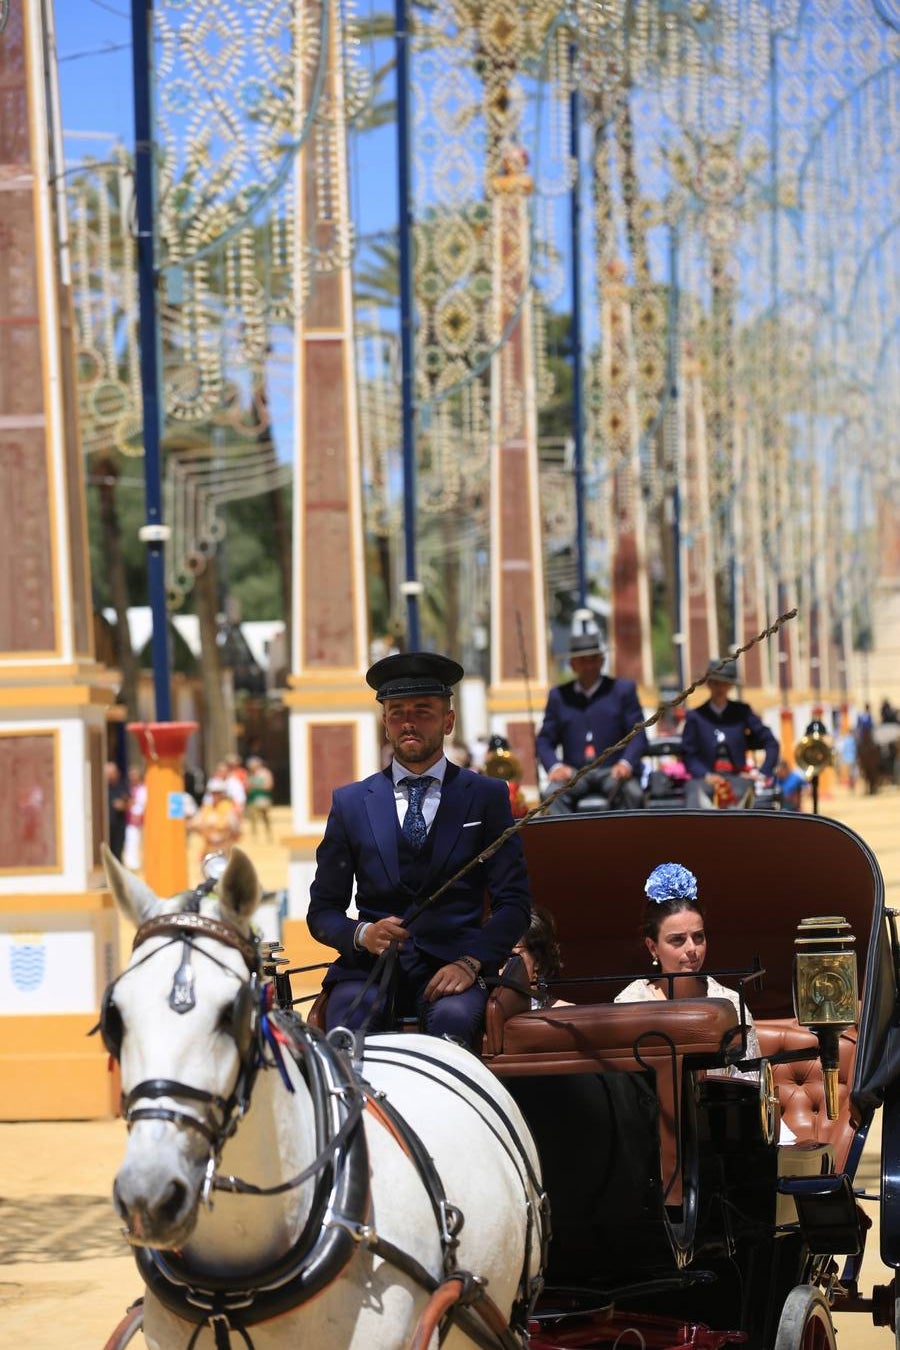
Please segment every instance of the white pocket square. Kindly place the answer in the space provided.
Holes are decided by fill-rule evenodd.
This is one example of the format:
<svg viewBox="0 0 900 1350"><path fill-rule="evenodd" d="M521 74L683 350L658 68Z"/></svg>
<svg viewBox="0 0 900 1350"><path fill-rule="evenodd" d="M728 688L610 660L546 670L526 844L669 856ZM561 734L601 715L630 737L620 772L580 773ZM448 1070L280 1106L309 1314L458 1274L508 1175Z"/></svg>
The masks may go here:
<svg viewBox="0 0 900 1350"><path fill-rule="evenodd" d="M476 826L480 826L483 822L480 820L465 822L462 827L463 829L467 828L471 828Z"/></svg>

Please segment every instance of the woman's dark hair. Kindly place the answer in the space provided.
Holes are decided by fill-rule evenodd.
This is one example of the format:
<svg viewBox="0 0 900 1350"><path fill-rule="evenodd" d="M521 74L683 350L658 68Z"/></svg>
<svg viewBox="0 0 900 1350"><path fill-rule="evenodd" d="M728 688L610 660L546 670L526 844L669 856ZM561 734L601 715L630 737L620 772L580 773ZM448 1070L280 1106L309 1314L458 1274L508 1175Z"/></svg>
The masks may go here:
<svg viewBox="0 0 900 1350"><path fill-rule="evenodd" d="M666 918L680 912L693 912L705 919L705 911L699 900L679 897L659 903L648 899L645 907L641 929L642 937L649 938L655 942L658 938L661 925Z"/></svg>
<svg viewBox="0 0 900 1350"><path fill-rule="evenodd" d="M539 980L548 981L558 976L562 968L560 946L557 936L554 918L550 912L540 907L532 907L530 925L520 941L534 959L536 976Z"/></svg>

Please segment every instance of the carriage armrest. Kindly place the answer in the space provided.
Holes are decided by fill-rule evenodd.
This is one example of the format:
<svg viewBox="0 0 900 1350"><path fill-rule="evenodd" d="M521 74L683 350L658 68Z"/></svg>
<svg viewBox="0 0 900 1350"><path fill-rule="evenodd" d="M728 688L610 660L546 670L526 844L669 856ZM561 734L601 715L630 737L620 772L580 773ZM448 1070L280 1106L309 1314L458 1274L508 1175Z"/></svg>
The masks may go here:
<svg viewBox="0 0 900 1350"><path fill-rule="evenodd" d="M329 990L323 987L319 992L305 1014L305 1019L307 1023L324 1033L326 1029L326 1010Z"/></svg>
<svg viewBox="0 0 900 1350"><path fill-rule="evenodd" d="M839 1112L836 1120L829 1120L825 1108L823 1075L819 1058L772 1066L783 1119L800 1143L828 1144L832 1147L836 1171L844 1170L855 1131L849 1095L849 1083L852 1078L856 1053L857 1035L854 1027L841 1034L839 1048L838 1089ZM780 1052L818 1047L816 1037L791 1018L757 1021L756 1026L762 1055L767 1058Z"/></svg>
<svg viewBox="0 0 900 1350"><path fill-rule="evenodd" d="M501 1052L503 1046L504 1028L510 1018L531 1011L531 997L507 985L498 985L490 992L485 1011L485 1032L482 1053L484 1058L489 1058Z"/></svg>

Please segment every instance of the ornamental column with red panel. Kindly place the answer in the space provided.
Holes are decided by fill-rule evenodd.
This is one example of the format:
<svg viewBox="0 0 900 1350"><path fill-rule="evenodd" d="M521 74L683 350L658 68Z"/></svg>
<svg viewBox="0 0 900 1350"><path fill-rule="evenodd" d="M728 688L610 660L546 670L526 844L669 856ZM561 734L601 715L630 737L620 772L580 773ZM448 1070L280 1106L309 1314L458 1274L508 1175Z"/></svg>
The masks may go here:
<svg viewBox="0 0 900 1350"><path fill-rule="evenodd" d="M871 612L874 646L869 656L869 677L872 689L895 706L900 705L900 520L898 516L897 485L887 483L877 502L877 527L876 572L871 600Z"/></svg>
<svg viewBox="0 0 900 1350"><path fill-rule="evenodd" d="M0 29L0 250L0 670L0 1118L89 1117L110 1114L115 1108L105 1055L85 1035L95 1021L100 995L118 960L117 924L112 899L104 889L99 845L108 834L106 780L106 710L114 700L113 683L95 661L81 456L76 415L74 352L62 166L51 22L39 0L9 0Z"/></svg>
<svg viewBox="0 0 900 1350"><path fill-rule="evenodd" d="M364 679L368 663L368 622L365 584L361 462L357 402L350 266L317 273L314 253L350 236L346 141L342 124L317 123L300 157L296 174L296 212L295 439L293 638L292 670L285 702L290 709L291 787L294 832L290 837L290 908L284 942L291 957L324 959L331 955L311 940L305 924L316 849L321 840L334 788L372 773L380 767L378 706ZM322 103L336 117L343 106L341 31L339 7L331 2L328 56ZM322 218L322 193L329 199L328 220Z"/></svg>
<svg viewBox="0 0 900 1350"><path fill-rule="evenodd" d="M724 654L720 649L713 577L708 452L702 378L699 360L687 354L682 362L685 396L678 404L684 416L683 459L684 526L682 530L683 631L685 635L685 675L689 680L704 673L712 657Z"/></svg>
<svg viewBox="0 0 900 1350"><path fill-rule="evenodd" d="M756 431L742 408L736 421L736 455L735 477L740 486L736 495L735 512L736 518L735 541L739 579L735 608L735 628L736 644L742 647L766 627L764 534L762 530ZM757 643L742 656L742 692L752 702L757 702L761 691L771 692L771 650L769 644Z"/></svg>
<svg viewBox="0 0 900 1350"><path fill-rule="evenodd" d="M506 338L493 360L491 378L491 668L487 702L491 733L504 735L523 766L523 783L535 787L534 725L540 721L547 692L547 630L537 443L537 419L534 374L533 311L529 287L529 240L527 201L533 182L525 170L526 156L513 148L505 155L504 173L494 180L493 227L496 331Z"/></svg>
<svg viewBox="0 0 900 1350"><path fill-rule="evenodd" d="M601 349L600 362L603 388L610 394L607 424L608 448L612 463L609 518L612 535L610 649L606 672L617 677L630 679L647 689L653 682L649 589L646 550L646 514L641 488L640 459L640 438L637 405L637 378L629 292L623 263L612 261L604 269L601 315Z"/></svg>

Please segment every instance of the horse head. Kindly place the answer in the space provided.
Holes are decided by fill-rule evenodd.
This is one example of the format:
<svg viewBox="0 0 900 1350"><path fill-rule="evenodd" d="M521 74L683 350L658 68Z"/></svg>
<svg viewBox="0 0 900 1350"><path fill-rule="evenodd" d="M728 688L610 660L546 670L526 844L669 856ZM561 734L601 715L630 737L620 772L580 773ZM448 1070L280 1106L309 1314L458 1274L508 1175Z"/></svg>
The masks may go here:
<svg viewBox="0 0 900 1350"><path fill-rule="evenodd" d="M121 1063L122 1111L130 1130L127 1152L114 1184L114 1201L132 1244L171 1249L182 1246L194 1230L205 1177L246 1106L258 1059L257 1008L258 951L249 924L262 894L255 869L245 854L235 848L213 896L200 900L200 892L163 901L105 850L104 860L109 883L121 911L137 928L131 961L105 992L100 1027L106 1047Z"/></svg>

